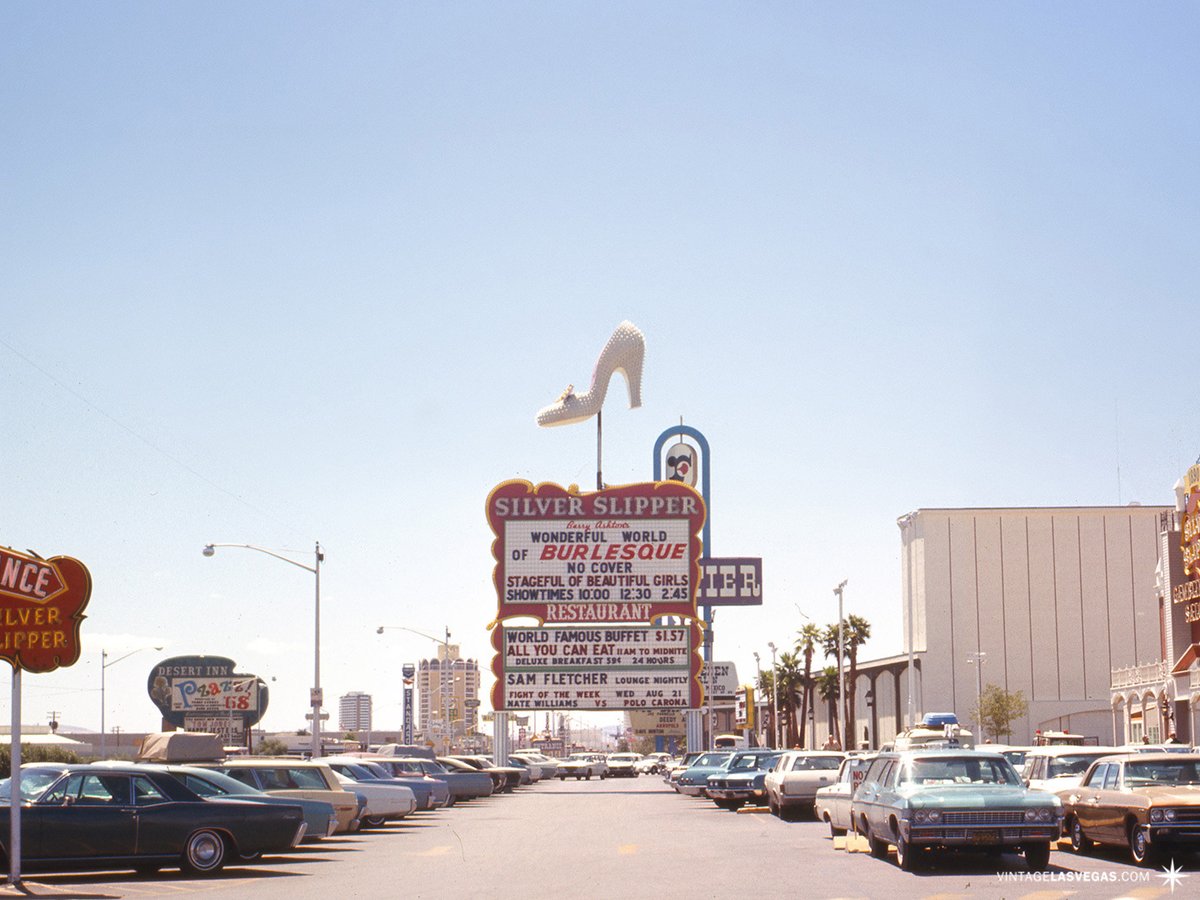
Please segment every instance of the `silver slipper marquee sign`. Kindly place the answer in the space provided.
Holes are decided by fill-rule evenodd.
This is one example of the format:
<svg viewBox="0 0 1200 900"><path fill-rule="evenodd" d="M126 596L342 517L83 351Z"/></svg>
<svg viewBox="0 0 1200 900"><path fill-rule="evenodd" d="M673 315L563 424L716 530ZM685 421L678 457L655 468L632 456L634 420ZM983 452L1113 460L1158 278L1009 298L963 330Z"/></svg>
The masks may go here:
<svg viewBox="0 0 1200 900"><path fill-rule="evenodd" d="M695 597L700 578L701 531L705 516L703 499L693 488L678 482L642 483L582 494L551 483L535 484L523 480L500 483L487 498L487 516L493 531L494 580L499 602L497 621L516 616L532 617L543 623L650 622L664 616L696 617Z"/></svg>
<svg viewBox="0 0 1200 900"><path fill-rule="evenodd" d="M493 630L495 684L492 693L492 708L510 710L601 710L686 709L702 705L700 680L702 632L698 621L681 626L631 625L514 627L501 625Z"/></svg>
<svg viewBox="0 0 1200 900"><path fill-rule="evenodd" d="M91 576L84 564L70 557L59 556L46 559L30 553L20 553L9 548L0 548L0 657L8 661L14 669L43 673L76 663L80 655L80 627L91 592Z"/></svg>

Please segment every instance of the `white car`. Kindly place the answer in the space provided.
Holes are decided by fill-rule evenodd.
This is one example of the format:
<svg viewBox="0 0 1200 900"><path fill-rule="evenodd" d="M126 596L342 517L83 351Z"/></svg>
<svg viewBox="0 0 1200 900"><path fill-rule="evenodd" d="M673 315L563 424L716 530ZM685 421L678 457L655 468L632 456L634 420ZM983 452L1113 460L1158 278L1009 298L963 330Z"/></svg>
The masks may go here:
<svg viewBox="0 0 1200 900"><path fill-rule="evenodd" d="M664 767L670 763L672 759L671 754L663 752L655 752L646 755L636 764L636 768L639 774L657 774L663 771Z"/></svg>
<svg viewBox="0 0 1200 900"><path fill-rule="evenodd" d="M580 752L572 754L559 765L556 775L562 780L571 777L590 780L594 776L604 779L608 777L608 766L602 754Z"/></svg>
<svg viewBox="0 0 1200 900"><path fill-rule="evenodd" d="M766 775L764 783L768 807L773 814L785 818L798 808L812 808L819 788L831 784L836 780L839 767L846 754L835 751L793 751L786 752Z"/></svg>
<svg viewBox="0 0 1200 900"><path fill-rule="evenodd" d="M366 801L366 807L362 814L362 825L367 826L377 826L388 820L399 819L411 814L416 810L416 800L412 789L399 785L393 785L356 781L338 772L333 772L344 789L363 796Z"/></svg>
<svg viewBox="0 0 1200 900"><path fill-rule="evenodd" d="M1065 788L1078 786L1091 763L1101 757L1122 752L1113 747L1053 745L1034 748L1027 753L1023 777L1028 787L1053 793Z"/></svg>
<svg viewBox="0 0 1200 900"><path fill-rule="evenodd" d="M609 769L608 777L637 777L639 773L637 765L642 759L641 754L629 752L619 752L617 753L609 754L606 761Z"/></svg>
<svg viewBox="0 0 1200 900"><path fill-rule="evenodd" d="M850 756L843 760L834 783L817 789L814 805L814 816L829 825L831 836L836 837L845 835L850 826L850 803L854 790L858 787L867 768L875 756L875 753Z"/></svg>

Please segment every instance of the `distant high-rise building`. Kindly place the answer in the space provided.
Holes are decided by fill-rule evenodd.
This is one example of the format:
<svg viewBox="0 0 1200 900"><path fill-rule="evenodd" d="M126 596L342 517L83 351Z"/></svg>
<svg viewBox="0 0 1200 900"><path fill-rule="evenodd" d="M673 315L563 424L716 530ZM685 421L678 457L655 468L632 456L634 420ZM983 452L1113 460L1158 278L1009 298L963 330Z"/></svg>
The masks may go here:
<svg viewBox="0 0 1200 900"><path fill-rule="evenodd" d="M339 730L344 733L348 732L361 733L365 737L372 729L372 695L362 692L351 692L342 696L339 701Z"/></svg>
<svg viewBox="0 0 1200 900"><path fill-rule="evenodd" d="M437 658L421 660L418 665L417 684L419 699L419 727L427 737L440 743L447 738L451 741L456 737L477 731L478 720L480 675L477 661L473 659L461 659L459 644L439 645Z"/></svg>

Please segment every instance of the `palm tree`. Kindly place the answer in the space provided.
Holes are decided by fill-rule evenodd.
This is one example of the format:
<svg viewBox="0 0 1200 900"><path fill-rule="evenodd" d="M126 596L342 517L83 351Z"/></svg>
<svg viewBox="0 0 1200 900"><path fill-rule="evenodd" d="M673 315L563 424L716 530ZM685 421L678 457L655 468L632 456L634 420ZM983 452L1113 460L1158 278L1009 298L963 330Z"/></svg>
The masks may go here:
<svg viewBox="0 0 1200 900"><path fill-rule="evenodd" d="M805 744L806 728L808 719L811 715L814 708L813 700L812 660L816 649L822 638L821 629L815 624L810 622L800 629L796 645L797 652L803 653L804 659L803 684L804 695L801 707L801 717L799 733L799 743L802 748Z"/></svg>
<svg viewBox="0 0 1200 900"><path fill-rule="evenodd" d="M770 736L769 745L774 746L777 731L775 719L775 684L774 671L766 670L758 673L757 687L762 696L769 699L766 705L768 725L766 732Z"/></svg>
<svg viewBox="0 0 1200 900"><path fill-rule="evenodd" d="M826 666L815 679L817 692L822 701L826 703L827 713L830 723L830 734L836 739L839 731L838 724L837 702L839 695L839 685L838 670L836 666Z"/></svg>
<svg viewBox="0 0 1200 900"><path fill-rule="evenodd" d="M862 617L852 614L842 621L842 642L846 657L847 673L847 682L843 723L843 746L849 750L856 745L853 732L856 716L856 691L857 657L858 648L870 638L870 623ZM826 627L822 635L822 639L826 655L838 659L838 628L836 624Z"/></svg>
<svg viewBox="0 0 1200 900"><path fill-rule="evenodd" d="M794 652L784 652L779 655L776 671L780 693L787 716L787 727L786 746L796 746L799 740L797 728L797 699L803 688L803 675L798 654Z"/></svg>

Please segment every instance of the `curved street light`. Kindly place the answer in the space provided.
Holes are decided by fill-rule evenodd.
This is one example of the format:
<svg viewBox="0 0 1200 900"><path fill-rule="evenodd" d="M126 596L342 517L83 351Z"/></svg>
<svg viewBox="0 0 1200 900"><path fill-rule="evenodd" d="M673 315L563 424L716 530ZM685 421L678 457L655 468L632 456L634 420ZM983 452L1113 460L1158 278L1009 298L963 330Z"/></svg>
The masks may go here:
<svg viewBox="0 0 1200 900"><path fill-rule="evenodd" d="M314 574L315 579L314 624L314 671L313 686L310 692L310 701L312 709L312 731L311 754L314 759L322 755L320 718L323 696L320 684L320 567L324 557L319 541L316 541L314 553L314 564L310 566L271 550L256 545L232 543L210 543L205 545L202 552L205 557L212 557L217 547L229 547L253 550L280 560Z"/></svg>
<svg viewBox="0 0 1200 900"><path fill-rule="evenodd" d="M100 745L100 757L104 758L106 751L106 729L105 725L106 711L106 696L105 673L108 667L120 662L137 653L150 649L160 651L164 648L160 646L151 647L145 646L130 651L112 660L108 660L108 653L106 649L101 649L101 690Z"/></svg>
<svg viewBox="0 0 1200 900"><path fill-rule="evenodd" d="M438 638L424 632L406 626L382 625L376 628L376 634L382 634L387 630L402 630L425 638L440 644L444 647L445 660L443 665L439 667L440 689L442 700L442 718L446 725L446 753L450 751L453 735L453 720L450 715L451 705L451 681L447 679L445 670L450 661L449 644L451 633L448 626L444 627L445 634L444 638ZM453 677L453 671L451 667L451 680Z"/></svg>

